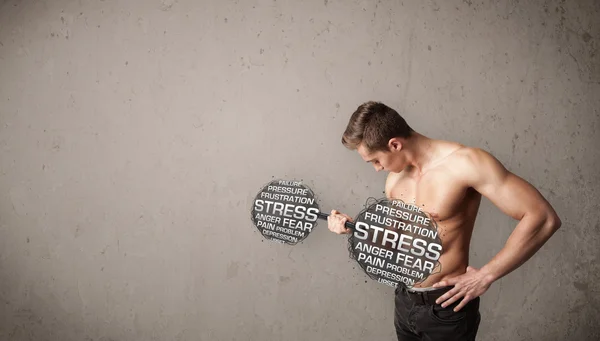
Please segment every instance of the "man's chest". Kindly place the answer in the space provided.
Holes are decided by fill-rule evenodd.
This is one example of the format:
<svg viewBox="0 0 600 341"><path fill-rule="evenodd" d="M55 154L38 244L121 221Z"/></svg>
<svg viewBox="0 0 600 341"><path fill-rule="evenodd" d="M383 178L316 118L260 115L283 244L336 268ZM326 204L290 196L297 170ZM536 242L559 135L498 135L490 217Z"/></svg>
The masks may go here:
<svg viewBox="0 0 600 341"><path fill-rule="evenodd" d="M387 185L389 199L399 199L406 203L417 205L424 211L430 214L437 221L451 218L458 214L465 206L465 202L468 200L467 193L468 188L460 181L450 175L437 173L433 173L420 177L400 176L395 179L390 179Z"/></svg>

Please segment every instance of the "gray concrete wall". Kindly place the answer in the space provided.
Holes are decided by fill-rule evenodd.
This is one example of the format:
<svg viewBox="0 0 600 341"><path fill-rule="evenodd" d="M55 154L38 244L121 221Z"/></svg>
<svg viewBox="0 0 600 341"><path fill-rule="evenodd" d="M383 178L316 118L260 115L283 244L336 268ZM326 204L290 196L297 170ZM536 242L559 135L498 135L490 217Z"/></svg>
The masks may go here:
<svg viewBox="0 0 600 341"><path fill-rule="evenodd" d="M417 130L431 137L454 140L491 151L510 169L537 186L559 212L564 226L544 248L521 268L494 284L482 299L482 320L479 340L596 340L599 335L600 282L597 247L600 243L599 202L600 54L600 4L596 1L289 1L190 1L186 0L120 1L3 1L0 5L0 340L141 340L286 340L394 340L392 289L368 279L348 257L345 238L329 233L323 223L302 244L292 247L264 241L250 222L251 200L260 187L272 178L303 179L315 190L322 208L358 213L368 196L382 196L384 176L342 147L339 139L351 112L363 101L380 100L398 109ZM516 223L484 200L473 239L472 265L480 267L498 252Z"/></svg>

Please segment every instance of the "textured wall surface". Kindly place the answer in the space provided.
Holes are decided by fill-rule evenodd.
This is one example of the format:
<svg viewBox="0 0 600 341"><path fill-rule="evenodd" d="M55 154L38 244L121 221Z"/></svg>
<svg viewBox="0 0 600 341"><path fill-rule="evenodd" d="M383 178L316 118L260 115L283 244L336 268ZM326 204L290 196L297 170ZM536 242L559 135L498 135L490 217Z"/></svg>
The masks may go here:
<svg viewBox="0 0 600 341"><path fill-rule="evenodd" d="M0 340L114 341L261 340L267 341L342 340L393 340L393 289L368 279L348 257L345 238L330 233L323 223L301 244L292 247L264 241L250 222L251 201L262 185L274 178L303 179L316 192L321 207L357 214L368 197L381 197L384 177L339 143L350 113L365 100L381 100L400 111L415 129L430 137L453 140L490 151L510 169L536 186L556 208L564 227L525 265L494 284L482 298L479 340L597 340L599 336L600 154L600 3L596 1L481 1L471 0L373 1L308 0L204 1L178 0L129 1L3 0L0 5ZM484 199L474 234L471 253L472 266L480 267L498 252L516 224Z"/></svg>

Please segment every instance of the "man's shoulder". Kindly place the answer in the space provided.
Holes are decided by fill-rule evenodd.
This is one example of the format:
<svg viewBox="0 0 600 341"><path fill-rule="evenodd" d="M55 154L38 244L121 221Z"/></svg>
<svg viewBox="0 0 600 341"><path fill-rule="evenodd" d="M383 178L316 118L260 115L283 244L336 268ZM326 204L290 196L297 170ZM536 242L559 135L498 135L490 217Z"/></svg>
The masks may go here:
<svg viewBox="0 0 600 341"><path fill-rule="evenodd" d="M398 180L401 176L404 171L402 171L398 173L393 172L389 172L386 177L386 186L388 186Z"/></svg>
<svg viewBox="0 0 600 341"><path fill-rule="evenodd" d="M455 151L446 164L446 168L450 169L460 178L470 184L482 177L491 172L500 172L505 170L501 163L489 152L479 147L464 146Z"/></svg>
<svg viewBox="0 0 600 341"><path fill-rule="evenodd" d="M437 157L438 159L437 164L443 164L449 162L457 162L477 152L478 148L472 147L458 142L447 140L439 140L434 140L434 148L436 151Z"/></svg>
<svg viewBox="0 0 600 341"><path fill-rule="evenodd" d="M392 189L398 182L404 174L404 171L398 172L400 173L390 172L388 173L385 182L385 189L386 197Z"/></svg>
<svg viewBox="0 0 600 341"><path fill-rule="evenodd" d="M485 162L491 159L496 159L490 152L478 147L468 146L463 146L455 152L455 156L454 161L457 162L457 165L462 165L468 167L477 167L480 163Z"/></svg>

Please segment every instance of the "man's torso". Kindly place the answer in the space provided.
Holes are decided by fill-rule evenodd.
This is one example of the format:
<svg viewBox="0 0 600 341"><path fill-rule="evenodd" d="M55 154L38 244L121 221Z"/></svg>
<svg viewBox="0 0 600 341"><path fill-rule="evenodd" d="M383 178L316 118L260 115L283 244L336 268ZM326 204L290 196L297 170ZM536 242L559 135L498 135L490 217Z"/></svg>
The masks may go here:
<svg viewBox="0 0 600 341"><path fill-rule="evenodd" d="M438 156L430 162L430 166L419 174L417 170L409 168L399 173L390 173L386 182L386 196L390 199L399 199L404 202L416 205L429 214L436 223L442 243L442 253L440 257L441 271L435 272L424 281L414 287L428 287L442 280L446 277L452 277L464 273L469 262L469 249L471 236L481 199L481 195L473 189L469 187L461 169L465 164L464 159L469 150L458 144L439 140L436 146Z"/></svg>

